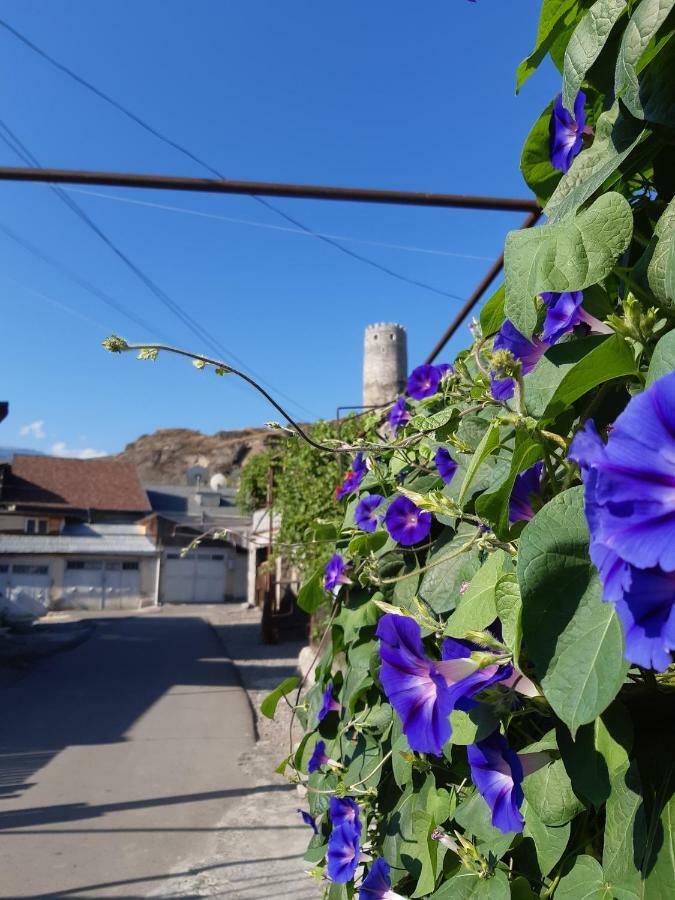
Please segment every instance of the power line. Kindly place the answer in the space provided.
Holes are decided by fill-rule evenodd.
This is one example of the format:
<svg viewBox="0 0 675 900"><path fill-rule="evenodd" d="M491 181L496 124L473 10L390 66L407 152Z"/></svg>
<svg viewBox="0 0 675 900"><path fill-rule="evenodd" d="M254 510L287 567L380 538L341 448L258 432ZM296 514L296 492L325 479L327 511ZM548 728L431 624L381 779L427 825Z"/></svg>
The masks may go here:
<svg viewBox="0 0 675 900"><path fill-rule="evenodd" d="M25 45L55 67L127 117L144 130L221 179L226 177L216 168L183 145L161 132L121 103L42 49L6 21L0 18L0 26L4 28ZM374 268L391 277L432 293L452 299L464 301L463 297L435 287L417 279L412 279L344 246L334 239L316 231L285 212L265 198L252 194L254 200L303 231L348 256Z"/></svg>
<svg viewBox="0 0 675 900"><path fill-rule="evenodd" d="M66 192L95 197L111 201L177 213L234 224L238 224L286 233L308 236L306 231L297 228L228 216L185 207L140 200L128 197L73 187L65 187ZM322 236L349 242L416 253L476 261L489 262L493 258L483 255L461 253L433 248L396 244L388 242L363 239L345 235L327 234L322 233Z"/></svg>
<svg viewBox="0 0 675 900"><path fill-rule="evenodd" d="M117 245L70 196L60 186L49 184L50 188L68 208L86 224L160 301L165 306L199 339L209 346L217 353L235 360L271 388L295 406L314 416L314 413L264 380L261 375L253 370L219 341L211 336L201 325L174 300L123 251ZM4 121L0 118L0 127L5 133L0 132L0 138L24 161L40 168L41 164L28 148Z"/></svg>

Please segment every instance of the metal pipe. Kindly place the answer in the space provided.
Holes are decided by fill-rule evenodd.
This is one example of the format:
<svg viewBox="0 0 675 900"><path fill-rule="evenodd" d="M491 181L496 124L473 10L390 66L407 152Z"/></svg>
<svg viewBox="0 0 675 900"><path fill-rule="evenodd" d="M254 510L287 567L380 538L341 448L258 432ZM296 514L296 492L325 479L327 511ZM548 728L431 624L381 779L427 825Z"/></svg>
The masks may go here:
<svg viewBox="0 0 675 900"><path fill-rule="evenodd" d="M504 257L502 253L490 268L475 290L461 308L424 362L431 364L451 338L503 268L504 262ZM536 211L531 212L521 226L522 229L533 227L542 215L542 211L539 207Z"/></svg>
<svg viewBox="0 0 675 900"><path fill-rule="evenodd" d="M0 181L58 183L196 192L283 197L306 199L359 202L418 206L534 213L541 209L535 200L493 197L359 188L289 184L130 173L85 171L19 167L0 167Z"/></svg>

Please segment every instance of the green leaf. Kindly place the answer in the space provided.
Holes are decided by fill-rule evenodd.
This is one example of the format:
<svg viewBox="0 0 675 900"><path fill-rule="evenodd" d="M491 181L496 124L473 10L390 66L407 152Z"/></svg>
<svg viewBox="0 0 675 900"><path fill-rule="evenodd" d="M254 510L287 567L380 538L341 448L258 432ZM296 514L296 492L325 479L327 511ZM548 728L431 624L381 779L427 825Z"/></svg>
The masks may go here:
<svg viewBox="0 0 675 900"><path fill-rule="evenodd" d="M544 0L541 10L535 47L526 59L521 62L517 69L516 92L517 94L524 83L537 68L550 50L558 36L565 30L576 13L578 6L577 0Z"/></svg>
<svg viewBox="0 0 675 900"><path fill-rule="evenodd" d="M542 458L543 452L541 444L536 443L526 434L519 431L516 435L515 446L508 475L496 491L483 494L476 500L476 511L480 517L490 522L498 538L506 540L509 534L509 503L514 484L518 474Z"/></svg>
<svg viewBox="0 0 675 900"><path fill-rule="evenodd" d="M636 277L641 280L646 279L649 287L660 306L669 311L675 310L675 287L672 283L674 278L673 271L675 264L675 197L668 205L656 225L653 237L636 267Z"/></svg>
<svg viewBox="0 0 675 900"><path fill-rule="evenodd" d="M480 314L480 319L481 329L484 336L489 336L499 329L504 320L504 286L502 283L482 308Z"/></svg>
<svg viewBox="0 0 675 900"><path fill-rule="evenodd" d="M633 889L637 896L652 896L644 894L642 869L646 839L646 825L644 807L639 774L636 761L626 760L625 765L615 770L610 779L610 791L605 810L605 826L602 865L607 878L614 882ZM673 881L671 876L670 884L672 888Z"/></svg>
<svg viewBox="0 0 675 900"><path fill-rule="evenodd" d="M637 7L632 15L624 32L617 60L615 75L615 95L621 98L631 113L638 118L644 117L644 111L640 93L640 84L638 78L638 66L642 56L675 4L675 0L644 0Z"/></svg>
<svg viewBox="0 0 675 900"><path fill-rule="evenodd" d="M675 766L672 758L671 741L662 749L669 748L661 757L661 765L643 773L643 779L651 781L655 795L653 799L647 847L644 862L645 882L641 896L650 900L671 900L675 881Z"/></svg>
<svg viewBox="0 0 675 900"><path fill-rule="evenodd" d="M564 59L564 72L562 98L565 107L573 116L575 99L588 72L602 51L613 27L626 8L626 0L596 0L586 15L576 27L566 48Z"/></svg>
<svg viewBox="0 0 675 900"><path fill-rule="evenodd" d="M648 387L656 381L671 372L675 371L675 331L670 331L663 336L654 349L647 373L647 382L646 387Z"/></svg>
<svg viewBox="0 0 675 900"><path fill-rule="evenodd" d="M523 790L529 805L544 825L551 826L564 826L569 822L584 808L584 804L574 793L570 779L565 769L563 761L559 759L527 776L523 783Z"/></svg>
<svg viewBox="0 0 675 900"><path fill-rule="evenodd" d="M625 660L622 628L611 604L603 604L601 584L588 556L589 535L584 513L582 486L558 494L527 524L521 536L518 575L523 604L523 629L524 641L547 700L574 736L580 726L593 721L612 701L622 685L627 669Z"/></svg>
<svg viewBox="0 0 675 900"><path fill-rule="evenodd" d="M299 678L296 676L290 676L282 681L279 685L265 697L260 706L261 713L268 718L273 719L279 702L282 698L293 691L299 685Z"/></svg>
<svg viewBox="0 0 675 900"><path fill-rule="evenodd" d="M460 588L463 582L471 580L480 567L478 552L475 547L469 551L459 552L474 532L474 528L463 526L455 536L449 539L446 533L435 542L426 564L438 563L424 573L419 590L420 596L438 613L448 612L454 609L460 596Z"/></svg>
<svg viewBox="0 0 675 900"><path fill-rule="evenodd" d="M469 464L459 492L458 500L458 504L461 508L469 488L481 465L484 461L499 445L499 427L494 423L489 426L474 453Z"/></svg>
<svg viewBox="0 0 675 900"><path fill-rule="evenodd" d="M509 882L504 872L497 869L491 877L486 878L472 872L462 872L445 882L428 900L509 900L510 896Z"/></svg>
<svg viewBox="0 0 675 900"><path fill-rule="evenodd" d="M412 418L408 424L409 427L417 431L427 431L439 429L448 423L457 413L455 406L449 406L429 416L419 415Z"/></svg>
<svg viewBox="0 0 675 900"><path fill-rule="evenodd" d="M545 371L560 361L559 371L562 377L541 415L542 420L554 419L581 397L597 386L613 379L637 374L638 370L631 346L617 333L605 339L586 338L578 342L584 344L580 351L590 346L590 350L568 369L565 369L565 359L573 355L571 351L563 352L564 345L555 346L548 351Z"/></svg>
<svg viewBox="0 0 675 900"><path fill-rule="evenodd" d="M480 841L489 845L501 842L505 835L491 824L491 811L486 802L479 793L475 792L458 806L454 814L455 821L468 833L472 835ZM507 836L507 848L516 834L511 833Z"/></svg>
<svg viewBox="0 0 675 900"><path fill-rule="evenodd" d="M361 629L367 627L375 625L379 617L379 612L376 606L372 603L370 598L365 594L361 597L350 595L350 606L343 606L334 623L342 627L345 643L350 644L356 640Z"/></svg>
<svg viewBox="0 0 675 900"><path fill-rule="evenodd" d="M456 610L447 622L444 633L452 637L463 638L468 630L482 630L492 623L497 616L495 601L495 588L508 560L506 553L502 550L498 549L490 555L471 581Z"/></svg>
<svg viewBox="0 0 675 900"><path fill-rule="evenodd" d="M505 250L505 312L516 328L527 337L531 336L538 321L533 301L534 297L544 291L559 292L582 290L606 277L630 242L633 228L632 212L629 203L621 194L610 192L603 195L576 217L557 224L548 224L538 228L513 230L507 236Z"/></svg>
<svg viewBox="0 0 675 900"><path fill-rule="evenodd" d="M511 900L537 900L538 896L532 889L527 879L523 876L518 876L512 881L510 886L511 892Z"/></svg>
<svg viewBox="0 0 675 900"><path fill-rule="evenodd" d="M503 639L513 654L514 662L518 666L522 639L522 602L517 577L514 573L507 573L501 577L497 583L495 591L495 602L498 616L502 624Z"/></svg>
<svg viewBox="0 0 675 900"><path fill-rule="evenodd" d="M602 867L593 857L583 855L578 857L571 871L560 881L555 893L555 900L612 900L613 894L611 886L606 884Z"/></svg>
<svg viewBox="0 0 675 900"><path fill-rule="evenodd" d="M487 704L479 703L468 712L454 710L450 717L452 732L451 740L454 745L467 746L488 736L498 727L499 721L492 707Z"/></svg>
<svg viewBox="0 0 675 900"><path fill-rule="evenodd" d="M383 758L382 740L377 736L360 734L357 739L356 745L349 755L347 762L347 771L344 777L346 783L352 785L359 784L360 789L366 790L370 788L376 788L382 775L382 768L377 768Z"/></svg>
<svg viewBox="0 0 675 900"><path fill-rule="evenodd" d="M324 569L321 567L314 572L307 581L303 584L298 593L297 604L300 608L309 614L313 614L325 600L325 594L323 588Z"/></svg>
<svg viewBox="0 0 675 900"><path fill-rule="evenodd" d="M533 125L524 144L520 163L521 171L526 182L543 206L554 192L562 177L561 172L553 167L551 163L550 138L549 134L550 122L554 104L553 100L545 109Z"/></svg>
<svg viewBox="0 0 675 900"><path fill-rule="evenodd" d="M378 531L371 533L359 534L352 538L348 545L348 554L351 556L368 556L371 552L374 553L381 549L386 543L388 539L388 534L384 531Z"/></svg>
<svg viewBox="0 0 675 900"><path fill-rule="evenodd" d="M593 144L584 150L575 158L569 171L563 176L549 200L545 210L550 223L559 223L574 215L577 211L621 165L645 135L644 123L621 111L617 100L610 109L602 113L598 119Z"/></svg>
<svg viewBox="0 0 675 900"><path fill-rule="evenodd" d="M545 825L530 804L524 801L521 811L525 821L525 827L523 833L524 838L529 838L533 841L538 864L543 876L547 876L561 858L568 844L571 831L570 823L555 827Z"/></svg>

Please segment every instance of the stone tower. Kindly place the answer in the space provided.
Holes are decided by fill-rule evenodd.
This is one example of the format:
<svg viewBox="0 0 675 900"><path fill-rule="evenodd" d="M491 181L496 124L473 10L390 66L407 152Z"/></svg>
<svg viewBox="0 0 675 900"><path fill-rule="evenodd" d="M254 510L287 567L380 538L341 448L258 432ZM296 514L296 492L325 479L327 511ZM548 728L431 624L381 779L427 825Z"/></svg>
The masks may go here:
<svg viewBox="0 0 675 900"><path fill-rule="evenodd" d="M364 339L363 402L364 406L383 405L394 400L404 389L407 375L407 339L405 327L392 323L376 323L366 327Z"/></svg>

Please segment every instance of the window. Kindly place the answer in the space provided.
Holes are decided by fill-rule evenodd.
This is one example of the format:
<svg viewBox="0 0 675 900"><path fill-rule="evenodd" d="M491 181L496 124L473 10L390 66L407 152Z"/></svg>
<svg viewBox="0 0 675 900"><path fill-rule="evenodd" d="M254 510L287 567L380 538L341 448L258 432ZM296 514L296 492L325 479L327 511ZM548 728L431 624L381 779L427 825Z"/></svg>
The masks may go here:
<svg viewBox="0 0 675 900"><path fill-rule="evenodd" d="M30 518L25 520L25 532L28 534L37 534L44 535L48 533L48 519L40 519Z"/></svg>
<svg viewBox="0 0 675 900"><path fill-rule="evenodd" d="M47 575L49 570L47 565L14 564L12 568L13 574L32 575Z"/></svg>
<svg viewBox="0 0 675 900"><path fill-rule="evenodd" d="M0 574L4 574L9 572L9 565L7 564L0 564Z"/></svg>
<svg viewBox="0 0 675 900"><path fill-rule="evenodd" d="M117 561L109 561L105 563L105 567L106 571L121 571L122 567L121 562Z"/></svg>
<svg viewBox="0 0 675 900"><path fill-rule="evenodd" d="M103 566L102 560L89 560L85 561L77 560L68 560L65 567L69 570L101 570Z"/></svg>
<svg viewBox="0 0 675 900"><path fill-rule="evenodd" d="M139 563L135 561L128 561L122 563L122 569L126 571L135 571L139 569Z"/></svg>
<svg viewBox="0 0 675 900"><path fill-rule="evenodd" d="M221 561L225 559L225 558L224 554L211 554L211 559L215 561Z"/></svg>

